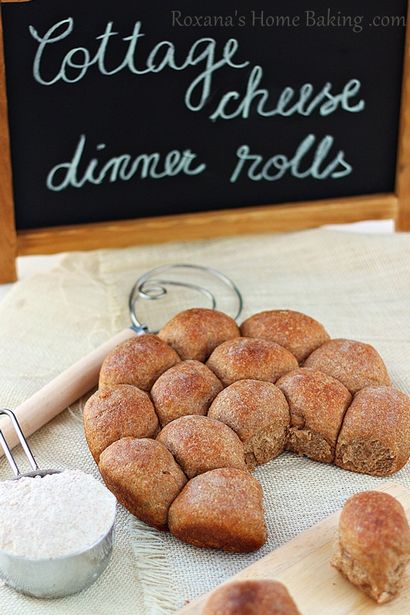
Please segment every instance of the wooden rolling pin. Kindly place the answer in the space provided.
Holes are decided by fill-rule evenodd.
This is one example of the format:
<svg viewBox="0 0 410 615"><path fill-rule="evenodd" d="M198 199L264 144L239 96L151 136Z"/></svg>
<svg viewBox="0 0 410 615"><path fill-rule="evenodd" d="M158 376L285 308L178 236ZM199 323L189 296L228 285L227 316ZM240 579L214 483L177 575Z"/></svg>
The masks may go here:
<svg viewBox="0 0 410 615"><path fill-rule="evenodd" d="M55 378L23 403L13 410L19 422L25 436L28 437L54 418L69 406L79 399L98 384L99 373L103 362L107 354L115 347L125 341L143 333L138 333L130 328L122 331L81 359ZM7 417L3 417L0 421L0 429L3 433L11 449L19 443L16 433ZM0 458L5 454L0 446Z"/></svg>

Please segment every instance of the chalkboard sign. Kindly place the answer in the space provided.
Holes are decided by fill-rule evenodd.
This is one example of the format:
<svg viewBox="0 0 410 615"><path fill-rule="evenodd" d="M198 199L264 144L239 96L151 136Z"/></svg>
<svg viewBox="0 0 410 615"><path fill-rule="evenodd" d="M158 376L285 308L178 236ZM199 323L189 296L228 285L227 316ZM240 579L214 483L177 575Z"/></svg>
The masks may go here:
<svg viewBox="0 0 410 615"><path fill-rule="evenodd" d="M253 8L248 1L206 2L156 0L135 3L130 0L5 0L1 3L8 116L15 225L23 253L32 250L32 242L42 238L37 229L57 227L49 236L85 231L83 225L103 223L93 228L104 236L110 246L139 240L150 228L149 241L180 237L174 228L181 223L186 236L204 236L252 229L252 213L262 216L255 225L256 230L278 227L274 220L288 202L300 218L299 227L312 225L310 212L322 212L313 223L339 218L344 208L347 219L389 215L397 204L396 174L405 51L407 4L404 0L345 0L337 10L320 0L285 2L259 1ZM105 240L90 243L90 227L86 227L87 239L79 241L75 247L95 247ZM42 244L39 250L59 249L51 239L52 247ZM205 219L192 214L211 211ZM168 229L164 236L157 232L165 224ZM234 229L226 227L234 214ZM243 211L243 226L237 217Z"/></svg>

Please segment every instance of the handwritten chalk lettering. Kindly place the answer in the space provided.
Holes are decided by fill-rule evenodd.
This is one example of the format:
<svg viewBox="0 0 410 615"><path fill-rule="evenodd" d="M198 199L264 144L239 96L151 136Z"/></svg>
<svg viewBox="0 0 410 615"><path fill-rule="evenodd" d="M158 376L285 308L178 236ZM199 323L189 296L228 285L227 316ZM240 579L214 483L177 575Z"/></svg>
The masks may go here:
<svg viewBox="0 0 410 615"><path fill-rule="evenodd" d="M278 181L287 174L299 179L304 179L309 177L319 180L343 178L352 173L352 167L345 159L344 151L340 150L332 160L326 162L334 143L334 138L328 134L318 144L312 158L312 150L317 140L316 135L310 134L300 144L292 158L282 154L277 154L266 160L260 154L252 154L249 145L241 145L237 151L237 163L230 179L230 183L235 183L244 175L252 181ZM309 154L309 160L306 160Z"/></svg>
<svg viewBox="0 0 410 615"><path fill-rule="evenodd" d="M264 75L262 66L256 65L251 71L249 77L245 94L241 95L239 91L230 91L223 96L214 112L209 116L212 121L219 119L229 120L237 118L248 119L254 109L259 116L266 117L280 116L289 117L298 114L305 116L310 116L317 110L321 116L327 116L340 109L352 113L362 112L366 105L364 100L354 101L361 89L361 82L356 79L352 79L346 83L341 92L337 93L332 92L333 87L330 82L326 83L320 91L315 95L313 85L307 83L301 86L298 95L292 87L286 87L281 93L276 103L268 107L270 94L267 89L259 87Z"/></svg>
<svg viewBox="0 0 410 615"><path fill-rule="evenodd" d="M72 34L74 29L74 21L71 17L54 24L43 36L33 26L29 27L30 34L39 43L33 63L33 78L42 85L50 86L62 81L68 83L77 83L85 77L91 67L96 66L102 75L109 76L127 70L136 75L144 75L148 73L159 73L167 68L176 71L183 71L189 68L204 65L203 69L190 86L185 97L187 107L194 111L202 109L210 93L213 75L222 68L241 69L249 65L249 61L236 62L234 58L240 45L236 39L228 39L220 53L221 58L217 59L218 44L214 38L200 38L193 43L184 59L178 63L176 59L176 47L171 41L160 41L151 50L145 60L145 66L136 67L139 41L146 35L142 32L142 24L138 21L134 24L132 35L121 38L126 44L124 58L120 64L111 68L107 68L110 40L120 34L113 30L113 22L108 22L104 33L96 37L98 50L92 52L85 47L77 47L72 49L62 57L59 70L54 76L46 76L46 67L47 55L55 45L64 40ZM198 100L194 102L195 95Z"/></svg>
<svg viewBox="0 0 410 615"><path fill-rule="evenodd" d="M55 192L59 192L69 187L80 188L87 184L101 185L105 182L114 183L120 181L130 181L138 175L140 179L152 178L156 180L179 175L195 176L204 172L206 165L197 161L197 155L188 149L183 151L172 150L164 156L157 152L148 154L144 153L135 157L129 154L124 154L113 157L103 163L98 157L92 158L87 164L84 160L84 154L86 146L86 135L81 135L75 152L71 160L57 165L49 172L46 183L48 189ZM106 144L100 144L95 148L101 152L106 149ZM85 166L85 172L79 170Z"/></svg>
<svg viewBox="0 0 410 615"><path fill-rule="evenodd" d="M96 37L97 45L92 51L86 47L75 47L62 55L58 71L52 75L47 70L47 57L55 50L57 45L69 37L74 32L74 20L70 17L53 25L43 36L31 25L29 31L38 44L33 63L33 77L40 85L51 86L61 81L70 84L79 83L93 66L104 76L111 76L127 70L137 76L160 73L165 70L184 71L192 67L199 67L200 71L187 88L184 98L185 105L192 112L200 112L210 99L214 76L224 68L241 71L250 65L250 60L238 61L239 43L235 38L228 39L221 48L213 38L200 38L193 43L185 56L177 60L177 50L175 44L165 40L159 42L148 51L142 45L145 37L140 20L134 24L132 34L121 38L125 45L123 59L117 66L109 66L110 40L121 35L114 30L113 22L108 22L103 33ZM213 121L239 118L248 119L254 111L261 117L269 118L276 116L291 117L295 115L309 116L316 112L325 117L340 109L350 113L358 113L365 109L365 101L360 98L361 82L357 79L350 79L339 92L335 92L332 83L328 82L317 92L311 83L304 83L298 91L286 86L274 102L269 90L261 86L264 75L263 67L255 64L249 72L245 92L233 91L226 92L210 111L209 118ZM144 53L145 63L139 59Z"/></svg>

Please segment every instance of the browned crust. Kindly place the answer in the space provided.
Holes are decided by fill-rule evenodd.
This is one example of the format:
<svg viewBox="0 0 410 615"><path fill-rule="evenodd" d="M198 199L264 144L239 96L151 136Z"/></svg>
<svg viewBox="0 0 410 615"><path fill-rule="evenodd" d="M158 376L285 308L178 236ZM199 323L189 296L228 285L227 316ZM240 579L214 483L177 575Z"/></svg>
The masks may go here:
<svg viewBox="0 0 410 615"><path fill-rule="evenodd" d="M201 615L300 615L299 611L284 585L276 581L266 580L246 580L231 582L214 591L206 603Z"/></svg>
<svg viewBox="0 0 410 615"><path fill-rule="evenodd" d="M388 494L375 491L358 493L346 501L340 517L337 545L331 562L346 578L378 603L385 603L394 598L400 590L404 569L410 558L410 529L403 507L395 498Z"/></svg>
<svg viewBox="0 0 410 615"><path fill-rule="evenodd" d="M100 388L107 385L122 384L130 384L148 392L160 375L181 360L176 352L156 335L146 334L126 341L109 353L103 363L100 373Z"/></svg>
<svg viewBox="0 0 410 615"><path fill-rule="evenodd" d="M200 361L205 361L216 347L225 341L240 336L239 329L235 321L227 315L216 310L201 308L193 308L179 313L170 320L160 331L159 337L175 349L183 360L192 359Z"/></svg>
<svg viewBox="0 0 410 615"><path fill-rule="evenodd" d="M173 455L186 474L190 478L216 468L230 467L245 470L246 468L243 445L238 436L227 426L220 422L207 417L194 415L179 418L165 426L159 434L157 438Z"/></svg>
<svg viewBox="0 0 410 615"><path fill-rule="evenodd" d="M273 383L255 380L242 380L234 383L225 389L215 398L208 412L208 417L221 421L235 431L244 444L247 464L252 468L256 465L266 463L281 453L285 447L289 422L289 407L283 394Z"/></svg>
<svg viewBox="0 0 410 615"><path fill-rule="evenodd" d="M174 501L169 511L169 527L172 534L181 540L199 547L215 548L235 552L250 552L258 549L266 542L266 530L263 511L263 493L259 482L247 472L232 468L223 468L210 471L191 479L178 497Z"/></svg>
<svg viewBox="0 0 410 615"><path fill-rule="evenodd" d="M290 423L289 438L287 446L289 450L311 458L318 461L330 463L334 461L336 443L344 416L352 400L351 394L342 383L323 373L306 368L299 368L282 377L277 383L277 387L284 393L290 408Z"/></svg>
<svg viewBox="0 0 410 615"><path fill-rule="evenodd" d="M186 415L206 415L212 401L223 388L222 384L211 370L202 363L197 361L189 360L178 363L161 375L154 385L151 391L151 396L160 420L163 426L176 419Z"/></svg>
<svg viewBox="0 0 410 615"><path fill-rule="evenodd" d="M155 437L159 428L159 422L152 403L148 394L131 385L115 385L106 387L92 395L85 404L83 415L84 430L87 443L94 460L98 463L101 453L112 443L124 437L144 438Z"/></svg>
<svg viewBox="0 0 410 615"><path fill-rule="evenodd" d="M391 385L391 381L382 358L373 346L358 341L343 339L335 339L327 342L317 349L306 359L304 366L323 372L342 382L353 394L366 386Z"/></svg>
<svg viewBox="0 0 410 615"><path fill-rule="evenodd" d="M394 473L401 469L407 462L410 455L410 399L406 394L391 387L367 387L356 394L352 403L346 413L341 431L337 442L335 464L347 470L379 476L386 476Z"/></svg>
<svg viewBox="0 0 410 615"><path fill-rule="evenodd" d="M167 520L169 507L182 489L186 482L186 477L169 452L161 443L150 439L142 439L124 438L112 444L101 454L99 465L100 472L108 488L127 510L146 523L161 530L167 529Z"/></svg>
<svg viewBox="0 0 410 615"><path fill-rule="evenodd" d="M260 339L240 337L224 343L217 347L208 360L207 365L217 376L226 387L237 380L250 379L266 381L273 383L284 374L298 367L297 359L287 350L274 342Z"/></svg>
<svg viewBox="0 0 410 615"><path fill-rule="evenodd" d="M330 339L330 338L323 325L308 315L296 311L288 310L271 310L260 312L252 316L243 322L240 328L242 336L260 338L276 342L287 349L301 362L317 348Z"/></svg>

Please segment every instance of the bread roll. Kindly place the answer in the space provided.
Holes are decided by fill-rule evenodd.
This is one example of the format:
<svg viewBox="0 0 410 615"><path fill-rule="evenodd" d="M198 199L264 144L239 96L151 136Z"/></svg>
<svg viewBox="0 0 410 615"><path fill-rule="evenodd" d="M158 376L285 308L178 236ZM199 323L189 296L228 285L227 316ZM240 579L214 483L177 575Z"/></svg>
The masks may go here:
<svg viewBox="0 0 410 615"><path fill-rule="evenodd" d="M356 394L352 403L346 413L337 444L335 462L339 467L356 472L379 476L388 476L400 470L407 462L410 455L410 399L406 394L391 387L367 387Z"/></svg>
<svg viewBox="0 0 410 615"><path fill-rule="evenodd" d="M399 592L405 567L410 558L410 529L402 505L390 494L374 491L358 493L346 501L340 517L337 545L331 563L353 584L379 604L392 600Z"/></svg>
<svg viewBox="0 0 410 615"><path fill-rule="evenodd" d="M207 601L201 615L301 615L289 594L285 586L281 583L275 581L265 580L246 580L231 582L221 587L215 591Z"/></svg>
<svg viewBox="0 0 410 615"><path fill-rule="evenodd" d="M178 538L190 544L200 547L216 548L234 552L249 552L260 548L266 542L266 529L264 520L262 488L258 481L245 471L233 468L223 468L207 472L190 480L186 486L170 507L168 520L171 533Z"/></svg>
<svg viewBox="0 0 410 615"><path fill-rule="evenodd" d="M260 338L276 342L287 349L301 362L317 348L330 339L328 334L322 325L311 317L299 312L290 310L271 310L258 313L245 320L240 327L241 335L245 337Z"/></svg>
<svg viewBox="0 0 410 615"><path fill-rule="evenodd" d="M161 375L154 385L151 391L151 396L160 420L163 426L173 420L186 415L206 415L212 401L223 388L222 384L213 373L201 362L188 360L178 363Z"/></svg>
<svg viewBox="0 0 410 615"><path fill-rule="evenodd" d="M216 468L231 467L246 470L243 445L237 435L227 426L220 422L204 416L186 416L175 420L164 427L157 438L173 455L187 476L190 478Z"/></svg>
<svg viewBox="0 0 410 615"><path fill-rule="evenodd" d="M298 367L297 359L287 350L274 342L258 339L241 337L224 343L217 347L209 358L207 365L217 376L226 387L237 380L252 379L273 382L286 373Z"/></svg>
<svg viewBox="0 0 410 615"><path fill-rule="evenodd" d="M208 413L208 417L221 421L235 431L244 445L246 463L251 470L258 464L266 463L283 452L286 442L289 423L289 409L285 397L273 383L254 380L242 380L232 384L221 392L213 402Z"/></svg>
<svg viewBox="0 0 410 615"><path fill-rule="evenodd" d="M124 437L129 436L136 438L155 437L159 427L158 419L151 401L146 393L131 385L115 385L106 387L98 391L90 397L85 405L83 415L84 428L86 440L94 460L98 463L100 455L110 444Z"/></svg>
<svg viewBox="0 0 410 615"><path fill-rule="evenodd" d="M100 455L99 468L100 472L108 488L127 510L146 523L161 530L167 529L167 519L169 507L182 489L186 482L186 477L169 452L161 443L150 439L135 439L127 437L112 444Z"/></svg>
<svg viewBox="0 0 410 615"><path fill-rule="evenodd" d="M341 381L353 394L366 386L377 385L390 385L391 381L384 363L377 351L371 345L356 341L343 339L336 339L325 343L311 354L305 361L304 366L323 372Z"/></svg>
<svg viewBox="0 0 410 615"><path fill-rule="evenodd" d="M336 443L345 413L353 397L342 383L323 373L306 368L300 368L284 376L277 382L277 386L284 394L290 407L290 428L287 449L317 461L329 463L334 461Z"/></svg>
<svg viewBox="0 0 410 615"><path fill-rule="evenodd" d="M132 384L145 391L149 391L160 375L178 362L180 358L174 350L155 335L145 334L126 341L118 346L108 354L102 365L99 382L100 388L107 385L120 384Z"/></svg>
<svg viewBox="0 0 410 615"><path fill-rule="evenodd" d="M193 308L179 313L168 322L160 331L159 337L175 349L181 358L185 360L191 359L201 361L205 361L216 347L225 341L240 336L239 329L235 321L227 315L221 312L215 310L202 308Z"/></svg>

